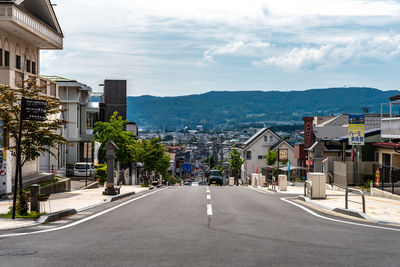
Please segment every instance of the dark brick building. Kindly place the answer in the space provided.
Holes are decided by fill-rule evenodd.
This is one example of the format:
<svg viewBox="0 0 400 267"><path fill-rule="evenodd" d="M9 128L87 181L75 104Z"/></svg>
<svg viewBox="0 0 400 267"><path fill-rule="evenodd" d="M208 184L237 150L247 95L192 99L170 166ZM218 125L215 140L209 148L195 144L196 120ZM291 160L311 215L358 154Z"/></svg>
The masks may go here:
<svg viewBox="0 0 400 267"><path fill-rule="evenodd" d="M104 93L102 99L102 103L100 103L100 121L108 121L114 112L115 111L125 119L127 119L127 80L104 80Z"/></svg>

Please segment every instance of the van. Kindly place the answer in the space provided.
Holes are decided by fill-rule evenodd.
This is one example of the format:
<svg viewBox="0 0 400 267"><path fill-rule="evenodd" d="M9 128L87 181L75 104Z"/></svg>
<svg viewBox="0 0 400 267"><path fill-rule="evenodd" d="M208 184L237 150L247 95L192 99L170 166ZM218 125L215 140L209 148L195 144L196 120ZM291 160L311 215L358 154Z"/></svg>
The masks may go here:
<svg viewBox="0 0 400 267"><path fill-rule="evenodd" d="M74 168L74 176L78 177L81 176L86 177L90 177L94 176L95 172L94 165L93 163L77 162L79 163L75 163Z"/></svg>

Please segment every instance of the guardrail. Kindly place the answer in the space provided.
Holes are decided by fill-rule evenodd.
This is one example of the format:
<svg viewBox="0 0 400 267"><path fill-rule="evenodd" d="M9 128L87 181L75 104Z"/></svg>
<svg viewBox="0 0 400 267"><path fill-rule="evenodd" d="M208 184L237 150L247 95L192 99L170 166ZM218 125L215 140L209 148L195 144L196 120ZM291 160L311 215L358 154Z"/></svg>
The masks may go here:
<svg viewBox="0 0 400 267"><path fill-rule="evenodd" d="M346 187L348 188L346 188L345 199L345 208L348 209L348 192L355 192L360 194L362 198L362 204L364 214L366 212L365 201L365 196L363 191L359 189L353 188Z"/></svg>
<svg viewBox="0 0 400 267"><path fill-rule="evenodd" d="M304 186L304 195L306 198L307 194L307 185L309 185L310 189L310 195L312 195L312 181L306 180L305 179Z"/></svg>

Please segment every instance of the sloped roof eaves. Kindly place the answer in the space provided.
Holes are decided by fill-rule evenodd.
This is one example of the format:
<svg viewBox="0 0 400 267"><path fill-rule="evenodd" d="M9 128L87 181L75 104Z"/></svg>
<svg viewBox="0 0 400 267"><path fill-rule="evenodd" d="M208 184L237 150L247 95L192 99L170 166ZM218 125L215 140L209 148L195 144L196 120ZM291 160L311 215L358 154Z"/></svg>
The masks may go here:
<svg viewBox="0 0 400 267"><path fill-rule="evenodd" d="M41 75L41 77L42 77L49 80L57 82L77 82L76 80L65 78L60 76L46 75Z"/></svg>
<svg viewBox="0 0 400 267"><path fill-rule="evenodd" d="M268 130L274 134L275 136L281 140L282 138L272 130L269 128L262 128L262 129L258 131L258 132L245 142L244 141L244 145L245 145L243 149L245 149L249 146Z"/></svg>
<svg viewBox="0 0 400 267"><path fill-rule="evenodd" d="M280 141L275 144L275 145L270 148L272 150L274 150L279 147L282 143L286 143L288 146L294 150L294 148L290 143L283 139L280 140Z"/></svg>
<svg viewBox="0 0 400 267"><path fill-rule="evenodd" d="M381 114L375 114L372 113L368 114L364 114L365 118L365 125L366 129L371 129L380 128L381 126ZM331 120L330 122L325 124L324 126L340 127L349 125L348 124L348 114L344 114L340 116L339 116L335 119ZM383 117L389 117L389 114L382 114Z"/></svg>

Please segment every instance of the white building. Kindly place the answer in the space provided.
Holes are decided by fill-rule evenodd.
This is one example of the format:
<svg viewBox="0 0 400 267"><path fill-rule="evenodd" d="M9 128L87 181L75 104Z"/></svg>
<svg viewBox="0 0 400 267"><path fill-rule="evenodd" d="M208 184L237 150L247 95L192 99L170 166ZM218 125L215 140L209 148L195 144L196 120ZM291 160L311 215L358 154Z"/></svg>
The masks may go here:
<svg viewBox="0 0 400 267"><path fill-rule="evenodd" d="M294 148L287 142L269 128L263 128L246 141L244 144L245 145L242 152L242 156L244 159L244 166L242 174L242 179L247 182L251 177L251 173L255 173L258 168L258 173L261 173L262 168L267 168L266 159L266 155L268 152L268 150L278 151L278 149L288 149L288 160L291 162L295 162L294 153Z"/></svg>
<svg viewBox="0 0 400 267"><path fill-rule="evenodd" d="M94 124L98 119L99 107L99 103L95 102L90 102L90 96L92 89L88 86L78 81L57 76L44 76L45 78L57 83L58 87L58 94L63 109L65 110L62 114L62 118L67 121L67 123L64 128L64 137L70 141L73 145L71 146L59 146L57 153L58 157L54 158L47 154L43 155L40 162L40 167L42 171L51 170L62 173L65 169L66 163L84 162L85 161L92 162L92 148L91 141L93 138L93 128Z"/></svg>

